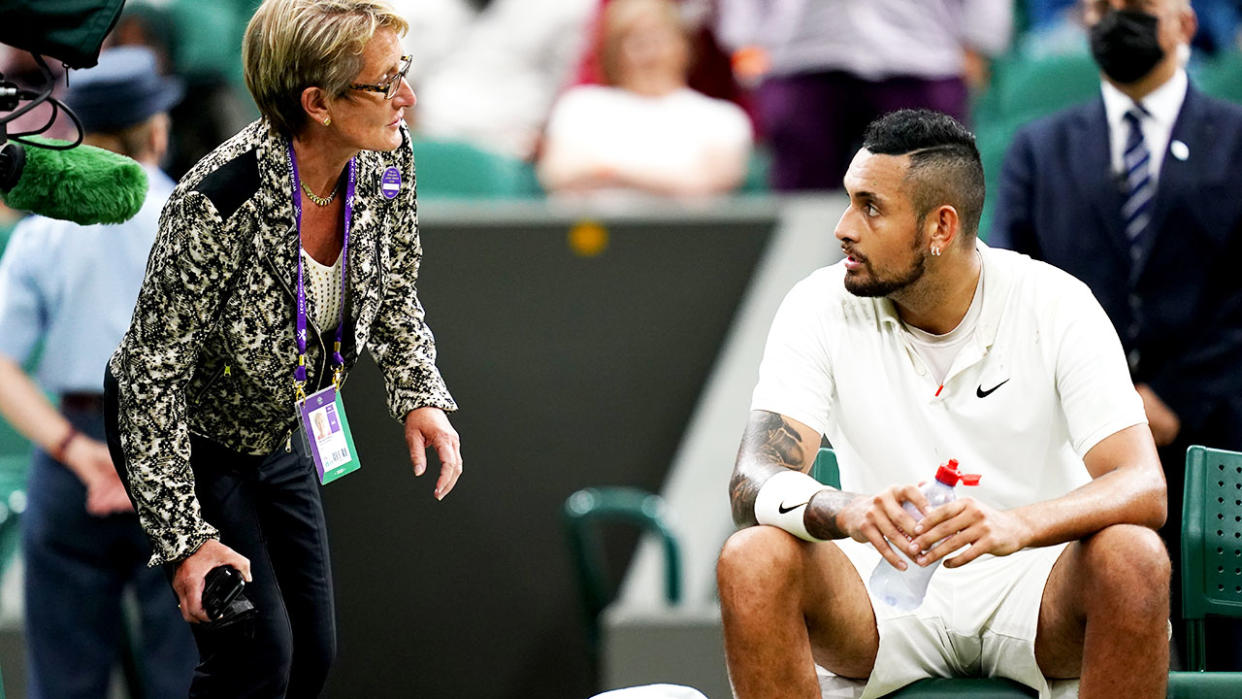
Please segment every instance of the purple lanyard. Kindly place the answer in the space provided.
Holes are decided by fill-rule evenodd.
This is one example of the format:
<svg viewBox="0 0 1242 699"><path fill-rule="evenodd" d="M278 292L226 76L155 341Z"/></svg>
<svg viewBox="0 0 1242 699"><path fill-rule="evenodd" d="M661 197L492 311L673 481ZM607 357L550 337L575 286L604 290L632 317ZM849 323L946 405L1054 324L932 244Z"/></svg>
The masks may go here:
<svg viewBox="0 0 1242 699"><path fill-rule="evenodd" d="M288 152L292 175L293 201L298 238L296 304L297 309L296 328L296 341L299 354L297 367L295 371L295 381L300 394L307 379L306 359L307 341L307 327L306 296L302 256L300 184L294 150L291 142L288 147ZM341 281L341 304L340 317L334 345L333 360L338 372L344 363L341 348L345 315L346 274L348 256L348 246L352 214L352 200L355 194L356 178L356 159L350 158L345 202Z"/></svg>

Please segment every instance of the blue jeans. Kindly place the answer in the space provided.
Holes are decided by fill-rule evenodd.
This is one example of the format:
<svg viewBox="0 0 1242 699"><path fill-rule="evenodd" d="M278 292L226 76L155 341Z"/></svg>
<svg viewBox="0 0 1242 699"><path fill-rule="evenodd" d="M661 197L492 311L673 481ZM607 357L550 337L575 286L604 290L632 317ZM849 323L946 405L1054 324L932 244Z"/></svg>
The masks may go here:
<svg viewBox="0 0 1242 699"><path fill-rule="evenodd" d="M246 584L245 593L259 613L252 621L218 630L199 624L191 624L200 658L188 696L228 699L316 697L321 691L336 652L335 608L326 529L315 466L295 434L292 451L286 452L283 445L267 457L239 454L197 435L191 438L191 466L203 518L220 531L222 542L250 560L253 582ZM116 382L109 374L105 380L105 414L114 462L128 490L126 467L117 434ZM174 565L165 566L171 580Z"/></svg>
<svg viewBox="0 0 1242 699"><path fill-rule="evenodd" d="M25 560L25 629L29 675L28 696L34 699L88 698L101 699L107 696L110 675L121 655L122 593L131 586L138 601L140 622L135 641L143 693L150 698L187 696L196 659L193 640L177 608L177 603L160 570L146 568L151 549L133 514L93 517L85 511L85 487L69 469L38 450L32 461L28 481L28 507L22 517L22 543ZM65 412L66 417L81 433L103 440L103 419L97 411Z"/></svg>

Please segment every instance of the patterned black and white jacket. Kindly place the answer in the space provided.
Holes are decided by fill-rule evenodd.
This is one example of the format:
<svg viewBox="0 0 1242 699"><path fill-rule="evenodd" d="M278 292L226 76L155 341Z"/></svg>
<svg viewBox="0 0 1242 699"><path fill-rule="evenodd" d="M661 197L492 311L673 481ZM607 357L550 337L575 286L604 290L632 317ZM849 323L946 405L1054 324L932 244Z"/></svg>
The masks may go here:
<svg viewBox="0 0 1242 699"><path fill-rule="evenodd" d="M286 139L258 120L202 159L182 180L165 207L130 327L108 365L118 384L118 431L139 519L154 548L150 566L182 559L219 533L200 514L190 463L191 433L243 454L263 455L283 447L296 425L293 375L297 360L294 294L298 249ZM436 367L434 340L415 290L422 249L418 237L413 156L409 136L403 126L404 144L392 152L364 151L357 156L357 180L347 264L346 325L342 350L346 373L366 345L384 374L389 412L399 420L416 407L433 406L449 411L457 409ZM308 387L322 385L331 360L333 332L310 325L307 357ZM391 200L381 192L381 176L391 166L401 175L400 191Z"/></svg>

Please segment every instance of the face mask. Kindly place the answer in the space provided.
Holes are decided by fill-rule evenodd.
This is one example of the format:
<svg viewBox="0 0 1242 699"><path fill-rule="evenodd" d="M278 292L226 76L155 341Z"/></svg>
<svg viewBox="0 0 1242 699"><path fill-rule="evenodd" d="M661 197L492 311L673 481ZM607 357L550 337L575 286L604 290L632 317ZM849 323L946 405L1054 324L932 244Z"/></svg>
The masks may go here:
<svg viewBox="0 0 1242 699"><path fill-rule="evenodd" d="M1089 31L1090 46L1094 59L1106 75L1117 83L1126 84L1136 82L1148 74L1164 58L1165 52L1159 44L1157 33L1157 18L1147 13L1129 10L1108 11Z"/></svg>

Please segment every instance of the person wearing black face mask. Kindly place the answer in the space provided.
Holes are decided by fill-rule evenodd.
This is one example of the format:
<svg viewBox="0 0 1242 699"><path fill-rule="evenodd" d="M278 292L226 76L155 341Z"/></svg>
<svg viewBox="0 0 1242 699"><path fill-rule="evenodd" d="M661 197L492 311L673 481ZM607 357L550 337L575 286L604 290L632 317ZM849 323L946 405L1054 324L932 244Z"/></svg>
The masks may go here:
<svg viewBox="0 0 1242 699"><path fill-rule="evenodd" d="M1092 55L1103 72L1112 82L1122 85L1133 84L1149 74L1167 55L1160 43L1158 35L1158 18L1154 15L1139 10L1123 9L1105 12L1090 29L1089 38Z"/></svg>
<svg viewBox="0 0 1242 699"><path fill-rule="evenodd" d="M1026 125L1016 134L1004 162L991 241L1054 264L1088 283L1120 334L1162 460L1168 484L1169 518L1162 532L1174 563L1172 623L1180 647L1185 651L1180 606L1180 529L1186 447L1195 444L1242 451L1242 274L1242 168L1242 108L1202 95L1189 81L1184 67L1198 22L1188 0L1090 0L1083 5L1092 54L1101 70L1102 97ZM1209 619L1208 670L1242 670L1242 626L1230 620Z"/></svg>

